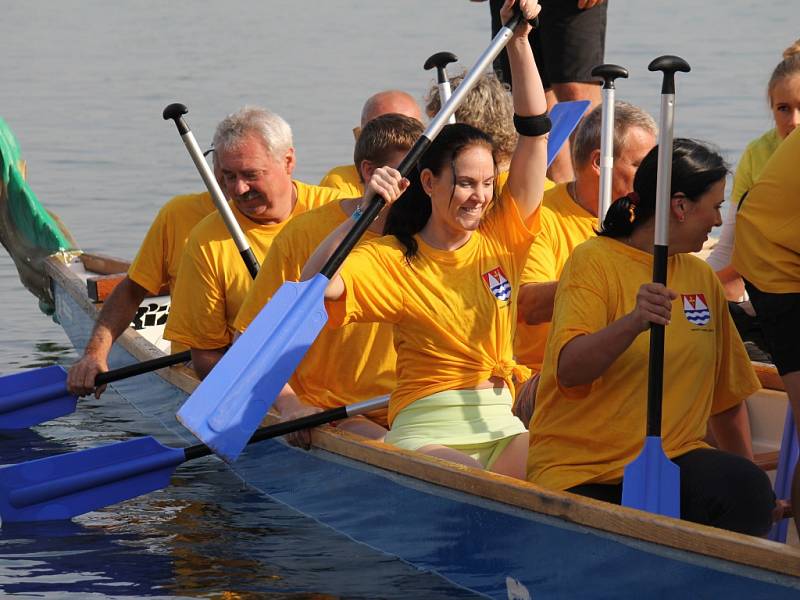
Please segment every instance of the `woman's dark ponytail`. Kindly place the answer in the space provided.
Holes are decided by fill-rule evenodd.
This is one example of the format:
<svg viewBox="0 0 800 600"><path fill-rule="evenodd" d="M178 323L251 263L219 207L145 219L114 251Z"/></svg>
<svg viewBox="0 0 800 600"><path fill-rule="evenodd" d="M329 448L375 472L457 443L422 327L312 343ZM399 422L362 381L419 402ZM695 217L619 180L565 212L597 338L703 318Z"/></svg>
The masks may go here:
<svg viewBox="0 0 800 600"><path fill-rule="evenodd" d="M658 147L656 146L645 156L637 170L633 183L634 192L615 200L610 207L603 222L599 235L617 239L629 237L636 229L651 219L654 215L657 184ZM695 202L715 184L726 176L729 170L721 154L708 145L699 141L685 138L676 138L673 143L671 194L682 193L691 201Z"/></svg>

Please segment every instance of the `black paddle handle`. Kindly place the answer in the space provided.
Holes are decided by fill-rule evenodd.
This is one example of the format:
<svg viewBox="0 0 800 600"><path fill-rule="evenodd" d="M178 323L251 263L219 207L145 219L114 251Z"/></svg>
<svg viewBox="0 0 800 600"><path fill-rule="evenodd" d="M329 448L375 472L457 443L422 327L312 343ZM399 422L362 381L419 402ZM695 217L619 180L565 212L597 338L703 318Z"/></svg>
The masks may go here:
<svg viewBox="0 0 800 600"><path fill-rule="evenodd" d="M629 74L627 69L621 66L614 64L601 64L593 68L591 72L591 76L602 79L604 89L611 89L615 88L615 79L620 78L628 78Z"/></svg>
<svg viewBox="0 0 800 600"><path fill-rule="evenodd" d="M99 386L116 381L148 372L154 371L166 367L189 361L191 357L190 351L183 352L169 355L150 360L132 364L121 368L100 373L95 378L95 386Z"/></svg>
<svg viewBox="0 0 800 600"><path fill-rule="evenodd" d="M437 72L437 83L440 84L447 82L446 69L447 64L449 64L458 60L455 54L445 51L435 53L426 60L423 66L425 70L436 68Z"/></svg>
<svg viewBox="0 0 800 600"><path fill-rule="evenodd" d="M249 247L245 250L239 252L252 278L254 279L257 277L259 270L259 264L251 248Z"/></svg>
<svg viewBox="0 0 800 600"><path fill-rule="evenodd" d="M347 234L320 271L320 273L329 279L333 277L349 253L355 246L385 205L385 200L379 196L374 196L369 201L369 205ZM404 178L408 175L432 143L428 137L422 135L403 159L397 169Z"/></svg>
<svg viewBox="0 0 800 600"><path fill-rule="evenodd" d="M661 433L662 413L664 348L665 342L665 325L650 323L650 357L648 373L647 436L652 437L660 437ZM653 282L667 285L668 246L656 245L654 249Z"/></svg>
<svg viewBox="0 0 800 600"><path fill-rule="evenodd" d="M663 76L661 94L675 94L675 79L674 77L676 72L690 72L690 66L685 60L680 57L672 55L664 55L653 60L648 66L648 70L653 71L663 71Z"/></svg>
<svg viewBox="0 0 800 600"><path fill-rule="evenodd" d="M297 431L322 425L334 421L348 418L347 406L343 406L302 417L294 420L278 423L258 429L247 442L247 445L260 441L285 435ZM214 453L209 447L203 444L197 444L184 449L184 455L186 461L210 455Z"/></svg>

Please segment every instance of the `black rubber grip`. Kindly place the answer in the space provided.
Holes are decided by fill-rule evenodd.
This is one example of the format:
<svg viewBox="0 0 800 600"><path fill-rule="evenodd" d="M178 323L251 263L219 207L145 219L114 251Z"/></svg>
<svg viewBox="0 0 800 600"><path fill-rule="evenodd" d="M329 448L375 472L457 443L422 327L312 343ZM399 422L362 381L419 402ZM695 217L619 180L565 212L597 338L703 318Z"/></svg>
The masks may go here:
<svg viewBox="0 0 800 600"><path fill-rule="evenodd" d="M621 66L613 64L601 64L593 68L590 76L604 80L603 87L606 89L613 89L615 86L614 81L618 78L628 78L629 74L627 69Z"/></svg>
<svg viewBox="0 0 800 600"><path fill-rule="evenodd" d="M191 131L182 116L188 113L188 109L184 104L178 103L174 103L169 105L163 110L162 115L165 120L173 120L175 123L181 136L182 136Z"/></svg>
<svg viewBox="0 0 800 600"><path fill-rule="evenodd" d="M191 360L190 350L179 353L170 355L130 365L98 374L95 378L95 386L100 386L105 384L159 369L181 363Z"/></svg>
<svg viewBox="0 0 800 600"><path fill-rule="evenodd" d="M675 94L675 87L674 76L676 72L690 72L691 68L685 60L677 56L671 55L663 55L653 60L648 66L648 70L653 71L663 71L663 77L661 94Z"/></svg>

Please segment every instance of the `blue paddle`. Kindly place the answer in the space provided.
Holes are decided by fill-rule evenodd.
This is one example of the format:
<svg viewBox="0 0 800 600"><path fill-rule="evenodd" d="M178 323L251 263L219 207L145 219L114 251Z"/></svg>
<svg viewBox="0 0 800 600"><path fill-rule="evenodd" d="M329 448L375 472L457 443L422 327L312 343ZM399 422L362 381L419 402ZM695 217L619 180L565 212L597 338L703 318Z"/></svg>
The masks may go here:
<svg viewBox="0 0 800 600"><path fill-rule="evenodd" d="M0 377L0 430L20 429L29 427L75 412L78 397L67 392L67 372L63 367L55 365ZM98 374L95 378L95 387L137 375L185 362L190 360L190 353L186 351L130 365Z"/></svg>
<svg viewBox="0 0 800 600"><path fill-rule="evenodd" d="M650 331L647 419L647 434L642 451L637 458L624 469L622 503L625 506L680 519L680 476L679 467L668 459L663 450L661 436L664 348L664 325L651 324ZM666 55L654 59L647 68L651 71L663 71L663 76L658 144L658 153L653 282L667 285L669 207L671 199L671 178L674 118L675 72L690 72L689 64L679 57Z"/></svg>
<svg viewBox="0 0 800 600"><path fill-rule="evenodd" d="M547 166L549 167L564 144L576 127L591 103L587 100L579 100L577 101L568 101L555 104L550 111L550 116L552 124L552 128L548 136L547 149Z"/></svg>
<svg viewBox="0 0 800 600"><path fill-rule="evenodd" d="M366 197L370 204L316 276L304 282L285 282L247 329L187 400L177 414L178 420L217 454L229 463L234 461L327 321L327 314L324 307L324 293L330 280L385 204L381 197ZM408 175L478 79L509 40L522 17L518 9L512 18L500 30L455 91L398 166L398 171L404 176Z"/></svg>
<svg viewBox="0 0 800 600"><path fill-rule="evenodd" d="M0 517L3 522L42 521L66 519L151 492L169 485L172 472L182 463L213 454L212 450L202 444L181 448L166 447L150 436L36 460L0 469ZM387 407L388 399L380 398L336 408L258 429L246 444L254 443Z"/></svg>

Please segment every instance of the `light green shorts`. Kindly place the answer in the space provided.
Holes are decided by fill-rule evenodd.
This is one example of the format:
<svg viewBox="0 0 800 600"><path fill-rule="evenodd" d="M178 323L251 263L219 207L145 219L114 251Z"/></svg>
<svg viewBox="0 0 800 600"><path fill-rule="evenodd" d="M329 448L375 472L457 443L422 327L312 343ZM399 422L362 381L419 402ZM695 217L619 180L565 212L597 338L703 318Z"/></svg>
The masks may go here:
<svg viewBox="0 0 800 600"><path fill-rule="evenodd" d="M460 451L475 459L487 468L491 466L515 436L527 431L521 421L511 413L512 398L508 389L487 388L479 390L451 390L439 393L417 400L398 413L386 438L386 442L405 449L416 450L424 446L434 444L443 445Z"/></svg>

